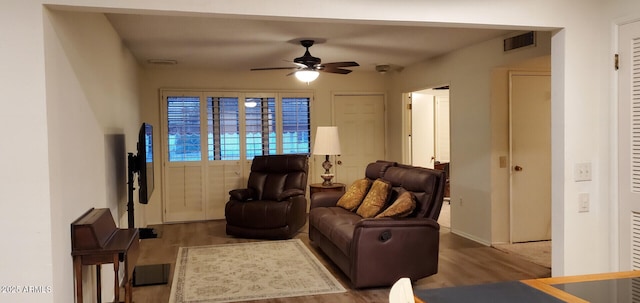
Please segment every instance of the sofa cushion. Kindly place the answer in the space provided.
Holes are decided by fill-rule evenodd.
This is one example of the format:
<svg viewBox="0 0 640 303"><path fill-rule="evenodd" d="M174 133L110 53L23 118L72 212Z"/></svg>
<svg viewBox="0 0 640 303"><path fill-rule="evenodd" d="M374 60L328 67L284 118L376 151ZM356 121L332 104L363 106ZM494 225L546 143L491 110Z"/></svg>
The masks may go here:
<svg viewBox="0 0 640 303"><path fill-rule="evenodd" d="M391 183L388 182L382 179L378 179L374 181L370 189L362 203L356 212L359 215L364 218L372 218L378 214L382 210L386 204L389 195L391 191Z"/></svg>
<svg viewBox="0 0 640 303"><path fill-rule="evenodd" d="M412 213L416 206L415 196L411 192L403 191L392 204L379 214L375 216L375 218L390 217L397 218L401 217L405 217Z"/></svg>
<svg viewBox="0 0 640 303"><path fill-rule="evenodd" d="M336 205L344 208L351 211L355 211L360 205L367 194L371 186L371 180L365 178L358 180L354 181L346 192L338 201Z"/></svg>
<svg viewBox="0 0 640 303"><path fill-rule="evenodd" d="M362 218L356 214L341 207L320 207L311 209L309 215L309 224L313 226L336 246L341 250L344 255L348 256L350 253L351 244L356 223L360 222Z"/></svg>

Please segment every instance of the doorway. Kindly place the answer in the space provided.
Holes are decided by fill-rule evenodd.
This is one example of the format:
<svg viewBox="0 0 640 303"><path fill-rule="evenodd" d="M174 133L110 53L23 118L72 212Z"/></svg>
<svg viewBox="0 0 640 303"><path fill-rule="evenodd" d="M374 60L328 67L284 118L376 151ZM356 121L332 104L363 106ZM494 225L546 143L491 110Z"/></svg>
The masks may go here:
<svg viewBox="0 0 640 303"><path fill-rule="evenodd" d="M404 95L408 110L407 121L407 151L405 161L411 165L437 169L446 171L447 179L445 189L445 199L438 222L444 227L450 227L450 188L449 183L450 149L450 139L449 86L444 86L412 92Z"/></svg>

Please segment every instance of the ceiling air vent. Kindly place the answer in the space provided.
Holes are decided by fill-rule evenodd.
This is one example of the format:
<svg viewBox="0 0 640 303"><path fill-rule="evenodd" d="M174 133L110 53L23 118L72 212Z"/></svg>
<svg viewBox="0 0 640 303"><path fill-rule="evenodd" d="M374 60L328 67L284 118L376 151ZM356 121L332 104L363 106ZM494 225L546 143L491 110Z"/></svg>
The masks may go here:
<svg viewBox="0 0 640 303"><path fill-rule="evenodd" d="M535 46L535 32L531 31L523 34L508 38L504 40L504 50L505 52L525 47Z"/></svg>

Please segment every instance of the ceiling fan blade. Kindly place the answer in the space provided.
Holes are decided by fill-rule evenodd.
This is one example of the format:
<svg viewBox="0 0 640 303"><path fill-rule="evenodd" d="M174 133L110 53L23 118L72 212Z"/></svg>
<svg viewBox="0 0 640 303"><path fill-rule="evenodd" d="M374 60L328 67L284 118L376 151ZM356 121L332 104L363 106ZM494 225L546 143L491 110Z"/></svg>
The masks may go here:
<svg viewBox="0 0 640 303"><path fill-rule="evenodd" d="M292 69L296 69L299 67L268 67L266 68L253 68L249 70L254 71L271 70L279 70Z"/></svg>
<svg viewBox="0 0 640 303"><path fill-rule="evenodd" d="M361 66L356 62L352 61L349 61L345 62L334 62L321 64L326 68L327 67L336 67L334 68L343 67L352 67Z"/></svg>
<svg viewBox="0 0 640 303"><path fill-rule="evenodd" d="M304 64L296 62L291 62L296 65L300 68L308 68L308 66Z"/></svg>
<svg viewBox="0 0 640 303"><path fill-rule="evenodd" d="M319 71L329 73L344 74L348 74L352 72L351 70L344 69L340 68L336 68L330 67L332 68L328 68L324 67L326 68L319 69Z"/></svg>
<svg viewBox="0 0 640 303"><path fill-rule="evenodd" d="M353 67L360 66L356 61L333 62L322 64L320 58L314 57L310 54L309 49L315 42L312 40L303 40L299 42L306 49L303 56L295 58L292 62L285 60L297 66L293 67L279 67L257 68L252 68L251 71L272 70L295 70L287 75L288 76L295 74L299 70L315 70L329 73L344 74L348 74L352 72L352 70L345 69L342 67Z"/></svg>

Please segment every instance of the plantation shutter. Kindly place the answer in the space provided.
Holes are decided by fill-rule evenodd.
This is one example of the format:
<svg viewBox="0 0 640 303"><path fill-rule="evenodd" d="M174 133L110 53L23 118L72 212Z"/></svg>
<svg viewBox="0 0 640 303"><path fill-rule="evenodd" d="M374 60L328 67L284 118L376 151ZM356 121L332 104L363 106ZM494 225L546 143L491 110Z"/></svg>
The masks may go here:
<svg viewBox="0 0 640 303"><path fill-rule="evenodd" d="M246 180L253 157L257 155L271 155L285 153L310 154L310 107L311 93L272 93L169 90L162 90L162 123L163 198L164 222L181 222L224 218L224 207L229 197L228 192L233 189L246 187Z"/></svg>
<svg viewBox="0 0 640 303"><path fill-rule="evenodd" d="M201 95L169 95L164 98L165 102L164 108L166 113L166 130L165 135L166 145L164 149L165 155L164 189L165 221L181 221L204 220L204 173L202 161Z"/></svg>

